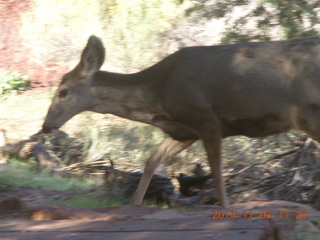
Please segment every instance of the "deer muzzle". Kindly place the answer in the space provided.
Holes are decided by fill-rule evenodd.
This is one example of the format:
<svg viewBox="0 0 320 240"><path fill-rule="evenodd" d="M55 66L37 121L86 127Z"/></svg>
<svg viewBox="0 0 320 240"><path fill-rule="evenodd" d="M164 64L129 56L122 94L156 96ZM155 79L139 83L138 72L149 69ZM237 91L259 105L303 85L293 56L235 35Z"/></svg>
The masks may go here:
<svg viewBox="0 0 320 240"><path fill-rule="evenodd" d="M44 123L42 127L42 132L46 134L48 134L53 130L58 128L50 126L45 123Z"/></svg>

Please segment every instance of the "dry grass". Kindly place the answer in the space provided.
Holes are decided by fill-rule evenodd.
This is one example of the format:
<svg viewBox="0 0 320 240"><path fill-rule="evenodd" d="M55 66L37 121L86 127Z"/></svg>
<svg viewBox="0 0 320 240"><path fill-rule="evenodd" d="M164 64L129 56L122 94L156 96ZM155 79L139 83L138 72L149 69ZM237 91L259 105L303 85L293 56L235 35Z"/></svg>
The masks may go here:
<svg viewBox="0 0 320 240"><path fill-rule="evenodd" d="M26 93L6 96L5 98L0 98L0 128L6 130L8 139L22 140L27 138L31 135L35 133L40 130L42 123L44 117L46 113L50 103L50 94L44 93L37 93L36 95L30 94L31 92Z"/></svg>

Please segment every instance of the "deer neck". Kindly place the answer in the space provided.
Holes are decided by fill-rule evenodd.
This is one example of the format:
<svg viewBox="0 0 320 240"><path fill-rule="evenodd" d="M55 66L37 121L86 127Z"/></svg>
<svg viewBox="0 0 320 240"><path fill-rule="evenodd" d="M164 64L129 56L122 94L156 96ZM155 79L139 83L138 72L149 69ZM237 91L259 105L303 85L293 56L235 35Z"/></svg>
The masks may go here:
<svg viewBox="0 0 320 240"><path fill-rule="evenodd" d="M98 71L92 79L91 87L90 91L93 98L94 98L94 102L92 110L95 112L104 113L104 114L108 113L133 120L150 123L151 119L156 113L156 95L153 89L154 81L147 76L141 73L129 74L121 74Z"/></svg>

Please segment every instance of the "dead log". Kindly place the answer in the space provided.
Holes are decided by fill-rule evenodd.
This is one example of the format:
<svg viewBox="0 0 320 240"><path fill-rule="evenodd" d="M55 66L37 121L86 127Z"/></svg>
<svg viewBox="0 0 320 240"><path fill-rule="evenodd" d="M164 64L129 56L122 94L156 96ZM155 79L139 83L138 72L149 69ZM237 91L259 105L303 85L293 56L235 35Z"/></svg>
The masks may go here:
<svg viewBox="0 0 320 240"><path fill-rule="evenodd" d="M116 188L121 189L125 198L130 199L134 193L137 187L143 172L128 172L115 169L111 167L106 171L105 180L105 184L109 191L113 191ZM157 203L161 204L165 203L169 204L170 200L174 197L174 186L169 178L157 175L154 175L148 188L145 197L145 199L151 200Z"/></svg>
<svg viewBox="0 0 320 240"><path fill-rule="evenodd" d="M180 174L177 178L178 182L179 180L180 187L180 191L184 196L188 196L189 197L197 195L199 191L200 190L204 188L207 181L207 180L211 179L211 175L199 176L187 176L183 174Z"/></svg>

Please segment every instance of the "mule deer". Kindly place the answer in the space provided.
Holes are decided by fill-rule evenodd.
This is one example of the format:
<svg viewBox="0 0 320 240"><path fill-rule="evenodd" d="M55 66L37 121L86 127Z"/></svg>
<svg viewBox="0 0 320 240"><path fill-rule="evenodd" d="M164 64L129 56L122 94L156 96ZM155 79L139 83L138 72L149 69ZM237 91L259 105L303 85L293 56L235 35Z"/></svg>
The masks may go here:
<svg viewBox="0 0 320 240"><path fill-rule="evenodd" d="M320 140L320 37L293 40L213 46L204 46L184 48L165 58L158 63L140 72L132 74L123 74L100 71L105 57L105 51L101 39L91 35L81 57L79 64L62 78L43 125L43 132L47 133L60 127L72 117L83 111L92 111L104 114L108 113L157 126L170 136L156 150L148 160L142 177L131 203L140 206L153 174L160 162L169 158L201 139L205 147L221 205L225 207L229 204L222 175L221 152L221 141L225 136L244 135L251 137L262 137L295 129L304 131L316 140Z"/></svg>

